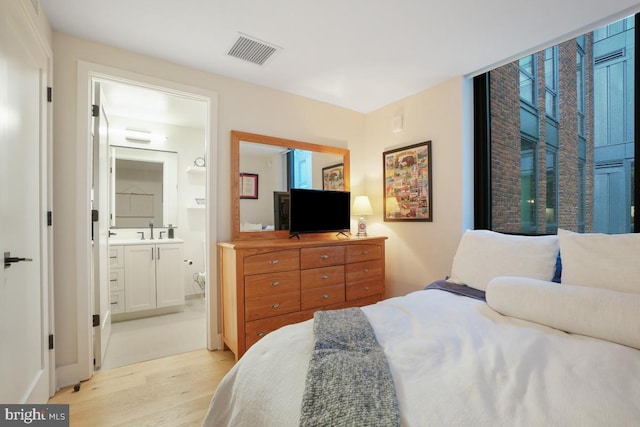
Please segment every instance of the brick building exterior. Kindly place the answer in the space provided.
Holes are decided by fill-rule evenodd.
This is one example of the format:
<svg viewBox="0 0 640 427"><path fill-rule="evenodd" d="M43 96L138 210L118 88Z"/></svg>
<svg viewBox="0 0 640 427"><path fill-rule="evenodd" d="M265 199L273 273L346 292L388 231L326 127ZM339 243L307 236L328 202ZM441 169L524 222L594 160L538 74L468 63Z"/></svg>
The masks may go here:
<svg viewBox="0 0 640 427"><path fill-rule="evenodd" d="M533 103L521 99L520 68L518 60L490 72L491 157L492 229L501 232L555 233L558 227L576 231L591 231L593 222L593 190L594 186L593 155L593 60L592 37L589 33L584 40L584 103L585 132L579 135L578 114L578 47L576 39L562 43L555 48L557 106L550 116L546 105L549 94L545 74L545 51L536 53L532 61L536 75ZM530 160L532 170L524 171L524 165Z"/></svg>

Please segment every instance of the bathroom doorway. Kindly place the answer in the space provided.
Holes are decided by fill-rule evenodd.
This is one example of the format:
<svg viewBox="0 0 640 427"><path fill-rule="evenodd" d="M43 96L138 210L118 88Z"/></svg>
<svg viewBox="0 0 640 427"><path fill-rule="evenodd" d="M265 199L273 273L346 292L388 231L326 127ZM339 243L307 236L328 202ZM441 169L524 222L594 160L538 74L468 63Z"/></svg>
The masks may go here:
<svg viewBox="0 0 640 427"><path fill-rule="evenodd" d="M211 295L208 277L215 277L215 266L210 265L209 243L215 240L215 207L206 202L215 198L214 178L210 179L208 159L214 132L212 127L215 105L215 96L209 98L195 91L184 90L169 82L150 81L143 76L134 76L114 70L108 74L98 65L88 64L89 68L100 68L89 73L92 90L99 95L101 121L100 126L107 135L109 150L108 160L100 159L100 167L108 171L109 188L108 209L102 204L101 220L109 221L107 242L116 237L120 242L145 237L150 239L151 228L125 222L115 224L116 199L121 196L115 192L114 170L118 151L130 150L140 156L174 155L175 159L175 178L167 187L175 186L175 194L170 196L165 191L160 198L165 205L165 216L155 220L155 239L159 236L168 239L170 232L183 246L180 284L184 291L185 304L156 310L129 312L118 306L117 291L100 289L100 280L96 279L92 290L92 310L100 315L97 325L94 319L93 337L96 344L91 357L97 359L96 368L104 363L105 368L121 366L125 360L131 363L192 350L195 341L198 348L216 349L220 347L217 331L217 300L215 292ZM110 256L95 260L93 270L110 280ZM106 322L111 322L111 337L104 335ZM110 354L120 353L117 361L110 361ZM98 354L100 347L106 347L106 353ZM135 162L122 161L120 165L130 165ZM179 341L171 341L170 336L180 337ZM123 344L129 354L122 354ZM154 345L154 336L161 343ZM138 132L134 137L130 136L132 131ZM136 345L141 349L136 356ZM179 330L181 323L187 329ZM97 127L92 133L101 132Z"/></svg>

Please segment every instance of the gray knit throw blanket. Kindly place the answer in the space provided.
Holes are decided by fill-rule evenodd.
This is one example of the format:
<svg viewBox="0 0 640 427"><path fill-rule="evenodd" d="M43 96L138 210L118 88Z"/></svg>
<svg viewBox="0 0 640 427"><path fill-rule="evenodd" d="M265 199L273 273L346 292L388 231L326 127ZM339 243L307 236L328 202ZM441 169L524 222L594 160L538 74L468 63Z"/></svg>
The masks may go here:
<svg viewBox="0 0 640 427"><path fill-rule="evenodd" d="M302 404L300 425L306 427L329 426L333 427L340 426L384 427L399 426L399 410L391 373L384 353L378 344L373 330L362 310L358 308L315 312L314 319L315 346L310 362Z"/></svg>

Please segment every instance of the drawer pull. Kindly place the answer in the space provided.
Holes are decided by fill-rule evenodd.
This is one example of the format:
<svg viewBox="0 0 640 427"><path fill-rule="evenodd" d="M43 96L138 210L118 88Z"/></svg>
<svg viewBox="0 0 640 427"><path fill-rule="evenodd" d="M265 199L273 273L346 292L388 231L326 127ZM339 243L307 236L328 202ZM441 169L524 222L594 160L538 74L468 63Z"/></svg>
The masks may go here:
<svg viewBox="0 0 640 427"><path fill-rule="evenodd" d="M364 288L365 291L368 291L369 289L368 285L367 287L366 285Z"/></svg>
<svg viewBox="0 0 640 427"><path fill-rule="evenodd" d="M322 297L322 299L328 299L329 297L329 295L328 294L324 294L320 297Z"/></svg>
<svg viewBox="0 0 640 427"><path fill-rule="evenodd" d="M272 308L276 309L279 308L280 304L276 303L277 304L273 304L272 307Z"/></svg>
<svg viewBox="0 0 640 427"><path fill-rule="evenodd" d="M362 251L361 254L362 255L367 255L368 253L368 251L364 250L366 251Z"/></svg>
<svg viewBox="0 0 640 427"><path fill-rule="evenodd" d="M325 280L329 278L329 276L325 274L324 273L321 277L321 279Z"/></svg>
<svg viewBox="0 0 640 427"><path fill-rule="evenodd" d="M118 258L117 255L115 256L110 256L110 259L117 259Z"/></svg>
<svg viewBox="0 0 640 427"><path fill-rule="evenodd" d="M270 259L269 264L276 264L278 263L278 259L274 259L276 260L271 260Z"/></svg>
<svg viewBox="0 0 640 427"><path fill-rule="evenodd" d="M110 279L110 282L118 282L118 279Z"/></svg>
<svg viewBox="0 0 640 427"><path fill-rule="evenodd" d="M118 305L118 302L112 302L109 304L114 305Z"/></svg>
<svg viewBox="0 0 640 427"><path fill-rule="evenodd" d="M262 331L261 331L257 333L257 336L262 337L266 335L266 332Z"/></svg>
<svg viewBox="0 0 640 427"><path fill-rule="evenodd" d="M319 257L322 259L328 259L329 257L329 255L324 254Z"/></svg>
<svg viewBox="0 0 640 427"><path fill-rule="evenodd" d="M272 286L276 287L279 286L280 282L278 281L274 281L273 283L272 281Z"/></svg>
<svg viewBox="0 0 640 427"><path fill-rule="evenodd" d="M369 269L364 269L363 271L364 273L368 273L369 271Z"/></svg>

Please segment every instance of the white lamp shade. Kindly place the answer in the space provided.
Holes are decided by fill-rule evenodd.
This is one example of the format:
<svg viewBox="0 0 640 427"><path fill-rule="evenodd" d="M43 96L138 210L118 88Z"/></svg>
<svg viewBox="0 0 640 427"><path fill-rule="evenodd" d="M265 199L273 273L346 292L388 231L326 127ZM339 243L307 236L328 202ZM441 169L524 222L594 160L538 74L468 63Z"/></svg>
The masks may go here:
<svg viewBox="0 0 640 427"><path fill-rule="evenodd" d="M368 196L356 196L352 208L352 215L356 215L360 216L367 215L373 215L373 210L369 200Z"/></svg>

